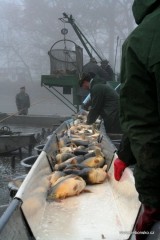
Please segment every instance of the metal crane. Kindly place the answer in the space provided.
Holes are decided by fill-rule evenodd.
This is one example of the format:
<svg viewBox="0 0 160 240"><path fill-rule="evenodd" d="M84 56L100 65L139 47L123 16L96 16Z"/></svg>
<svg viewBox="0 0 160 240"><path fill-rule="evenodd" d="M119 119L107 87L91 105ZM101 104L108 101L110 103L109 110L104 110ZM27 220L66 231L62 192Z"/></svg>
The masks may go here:
<svg viewBox="0 0 160 240"><path fill-rule="evenodd" d="M100 55L95 49L93 46L88 40L82 32L75 22L75 21L72 15L68 15L65 13L63 13L63 18L59 18L62 22L66 23L70 23L74 30L81 42L83 46L88 54L90 58L93 58L93 56L87 45L87 43L90 47L101 61L103 61L103 59Z"/></svg>

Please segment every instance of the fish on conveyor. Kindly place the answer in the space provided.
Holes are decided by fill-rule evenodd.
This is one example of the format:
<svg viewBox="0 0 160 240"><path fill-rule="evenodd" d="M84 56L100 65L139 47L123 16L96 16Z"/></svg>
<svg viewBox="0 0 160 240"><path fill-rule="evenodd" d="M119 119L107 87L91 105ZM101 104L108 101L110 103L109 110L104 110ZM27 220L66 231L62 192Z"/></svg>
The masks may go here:
<svg viewBox="0 0 160 240"><path fill-rule="evenodd" d="M77 156L80 155L84 155L88 154L88 150L83 146L85 148L79 148L77 147L74 151L73 153Z"/></svg>
<svg viewBox="0 0 160 240"><path fill-rule="evenodd" d="M65 167L69 164L75 164L80 163L84 161L84 156L82 155L78 155L80 156L75 156L59 164L55 164L54 169L54 170L63 171L61 170L65 169Z"/></svg>
<svg viewBox="0 0 160 240"><path fill-rule="evenodd" d="M67 167L64 171L65 174L74 174L79 176L83 178L87 184L99 184L104 182L107 177L107 171L106 173L107 165L103 165L105 166L102 168L92 168L88 167L80 168L78 165L77 168L73 164L73 169L71 165L71 168Z"/></svg>
<svg viewBox="0 0 160 240"><path fill-rule="evenodd" d="M91 125L81 124L77 124L79 125L74 125L70 127L69 132L73 134L78 133L82 133L87 130L90 131L88 130L92 130L92 126Z"/></svg>
<svg viewBox="0 0 160 240"><path fill-rule="evenodd" d="M69 170L81 170L87 167L85 166L80 163L75 163L77 164L68 164L63 171L65 173ZM68 172L67 174L69 174Z"/></svg>
<svg viewBox="0 0 160 240"><path fill-rule="evenodd" d="M97 149L101 150L100 144L96 141L95 143L93 140L93 142L89 144L87 149L89 150L93 150Z"/></svg>
<svg viewBox="0 0 160 240"><path fill-rule="evenodd" d="M88 140L77 138L73 138L72 137L71 142L77 146L81 146L79 145L83 146L87 146L86 147L89 145L90 141Z"/></svg>
<svg viewBox="0 0 160 240"><path fill-rule="evenodd" d="M58 179L56 183L49 189L47 196L47 200L49 201L51 200L64 199L67 197L78 195L84 190L86 186L86 182L80 177L76 175L72 175L72 174Z"/></svg>
<svg viewBox="0 0 160 240"><path fill-rule="evenodd" d="M106 170L107 166L106 165L102 168L88 168L81 170L81 172L79 176L80 176L85 180L87 184L99 184L104 182L107 177L107 173Z"/></svg>
<svg viewBox="0 0 160 240"><path fill-rule="evenodd" d="M105 159L104 155L98 147L96 150L95 148L95 156L91 157L88 158L83 161L82 164L89 167L103 167L105 163Z"/></svg>
<svg viewBox="0 0 160 240"><path fill-rule="evenodd" d="M88 152L84 155L84 159L85 159L96 156L96 154L94 150L88 150Z"/></svg>
<svg viewBox="0 0 160 240"><path fill-rule="evenodd" d="M78 139L83 140L87 138L85 133L84 132L82 133L74 134L70 134L69 140L70 138L70 140L73 139Z"/></svg>
<svg viewBox="0 0 160 240"><path fill-rule="evenodd" d="M76 156L74 154L69 152L64 152L66 153L58 153L56 156L56 162L59 164L69 159L70 158Z"/></svg>
<svg viewBox="0 0 160 240"><path fill-rule="evenodd" d="M64 172L60 171L54 171L49 177L49 185L50 187L53 186L58 179L66 175Z"/></svg>
<svg viewBox="0 0 160 240"><path fill-rule="evenodd" d="M100 135L99 132L97 132L95 133L86 137L89 139L92 139L90 138L94 139L98 139L99 135Z"/></svg>
<svg viewBox="0 0 160 240"><path fill-rule="evenodd" d="M70 146L66 147L66 146L59 148L59 153L70 153L68 152L72 153L77 147L75 143L71 143Z"/></svg>

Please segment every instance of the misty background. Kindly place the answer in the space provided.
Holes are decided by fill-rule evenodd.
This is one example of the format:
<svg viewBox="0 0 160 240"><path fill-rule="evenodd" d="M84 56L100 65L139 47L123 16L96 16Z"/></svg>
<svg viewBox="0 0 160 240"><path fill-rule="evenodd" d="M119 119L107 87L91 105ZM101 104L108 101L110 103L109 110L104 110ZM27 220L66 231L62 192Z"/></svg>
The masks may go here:
<svg viewBox="0 0 160 240"><path fill-rule="evenodd" d="M133 0L69 0L0 0L0 55L0 112L13 113L17 112L15 101L15 95L19 92L19 88L24 85L26 86L26 92L30 95L31 103L31 107L28 114L53 115L69 115L74 113L43 87L41 87L41 75L50 75L50 60L48 55L48 51L55 42L64 38L61 32L61 28L68 28L68 33L66 37L82 47L82 45L71 25L62 23L59 18L63 17L63 12L72 15L76 23L82 32L95 48L103 59L108 59L115 73L118 74L120 70L121 48L124 41L131 31L135 28L135 24L131 9ZM89 61L89 57L83 47L83 61L85 63ZM71 100L73 96L66 96Z"/></svg>

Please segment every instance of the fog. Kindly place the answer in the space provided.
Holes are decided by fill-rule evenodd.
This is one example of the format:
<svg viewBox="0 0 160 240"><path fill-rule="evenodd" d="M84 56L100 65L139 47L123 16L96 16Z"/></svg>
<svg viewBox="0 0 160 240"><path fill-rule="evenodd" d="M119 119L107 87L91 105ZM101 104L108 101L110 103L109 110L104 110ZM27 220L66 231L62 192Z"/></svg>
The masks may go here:
<svg viewBox="0 0 160 240"><path fill-rule="evenodd" d="M31 107L29 111L30 114L56 114L65 115L72 112L43 87L41 87L41 75L50 75L50 61L48 52L53 44L64 37L61 33L61 28L68 28L68 33L66 37L82 47L83 46L72 27L69 23L64 23L58 19L63 17L63 11L72 15L77 25L85 36L94 47L103 59L108 59L115 73L118 74L120 70L121 48L124 40L135 27L135 23L132 14L131 8L133 0L45 0L0 0L0 48L1 52L0 65L0 112L16 112L15 96L21 86L24 85L31 98ZM87 53L83 47L83 62L85 63L90 59ZM70 100L73 97L69 96Z"/></svg>

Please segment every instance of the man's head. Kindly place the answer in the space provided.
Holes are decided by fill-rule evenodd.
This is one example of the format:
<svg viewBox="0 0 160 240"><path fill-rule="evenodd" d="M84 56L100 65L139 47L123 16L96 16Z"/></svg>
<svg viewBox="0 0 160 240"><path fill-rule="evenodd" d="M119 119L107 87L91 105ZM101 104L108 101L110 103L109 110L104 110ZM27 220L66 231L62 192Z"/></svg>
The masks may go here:
<svg viewBox="0 0 160 240"><path fill-rule="evenodd" d="M95 77L95 74L91 72L87 73L83 73L81 79L79 83L81 88L82 87L84 89L88 90L90 86L90 83L91 79Z"/></svg>
<svg viewBox="0 0 160 240"><path fill-rule="evenodd" d="M20 91L23 92L25 92L25 86L21 86L23 87L20 87Z"/></svg>
<svg viewBox="0 0 160 240"><path fill-rule="evenodd" d="M93 56L91 59L90 57L90 62L98 64L97 63L97 62L95 58Z"/></svg>
<svg viewBox="0 0 160 240"><path fill-rule="evenodd" d="M109 61L107 60L102 60L101 62L101 66L104 67L108 65L109 63Z"/></svg>

